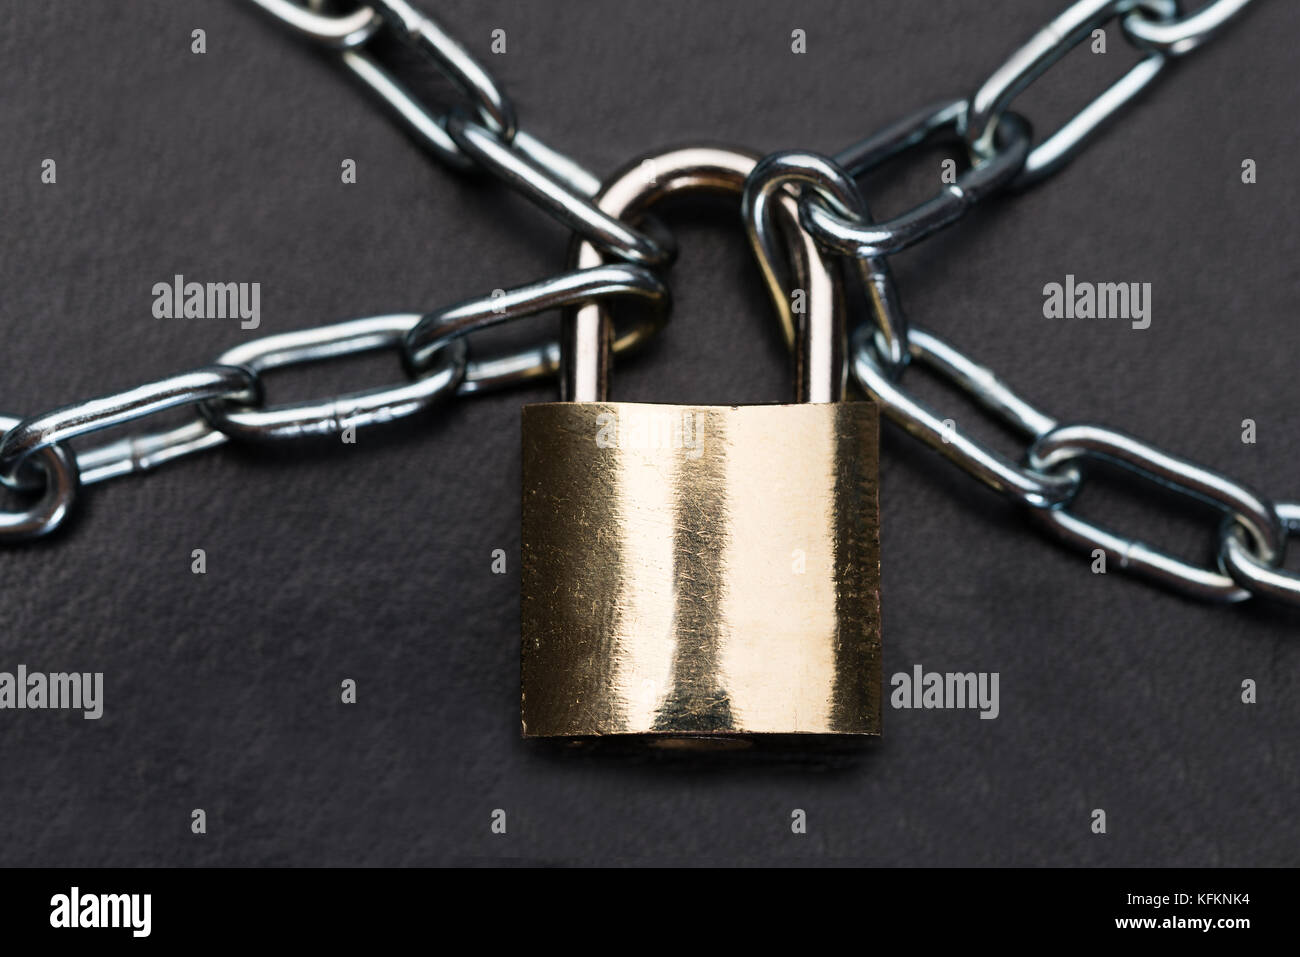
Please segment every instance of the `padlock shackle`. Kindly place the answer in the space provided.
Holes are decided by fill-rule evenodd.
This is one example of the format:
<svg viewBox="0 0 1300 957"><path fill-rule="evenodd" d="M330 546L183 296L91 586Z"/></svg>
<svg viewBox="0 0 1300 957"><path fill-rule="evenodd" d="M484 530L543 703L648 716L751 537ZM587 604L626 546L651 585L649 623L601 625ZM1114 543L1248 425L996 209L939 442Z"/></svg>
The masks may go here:
<svg viewBox="0 0 1300 957"><path fill-rule="evenodd" d="M789 275L804 295L806 312L795 317L787 290L781 285L768 248L755 246L787 343L795 347L795 398L801 402L833 402L842 399L845 384L844 299L838 261L827 259L811 236L798 225L798 202L793 191L785 190L771 204L771 212L783 220L773 234L784 237ZM762 157L750 151L731 147L693 146L650 154L635 161L607 180L594 202L606 214L634 223L665 196L685 192L706 192L742 196L748 176ZM606 401L609 387L611 321L607 307L594 302L565 312L562 343L562 398L571 401ZM577 243L569 264L574 268L594 267L606 261L604 254L588 241Z"/></svg>

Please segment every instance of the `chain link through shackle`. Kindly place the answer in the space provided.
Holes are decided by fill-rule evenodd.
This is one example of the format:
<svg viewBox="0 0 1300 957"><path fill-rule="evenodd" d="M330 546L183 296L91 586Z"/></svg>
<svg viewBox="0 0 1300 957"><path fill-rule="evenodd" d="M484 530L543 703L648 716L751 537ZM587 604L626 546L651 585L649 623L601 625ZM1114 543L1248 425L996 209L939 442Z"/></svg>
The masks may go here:
<svg viewBox="0 0 1300 957"><path fill-rule="evenodd" d="M902 320L894 293L873 289L870 311L876 322L856 331L850 350L853 376L892 421L983 483L1024 505L1049 531L1078 548L1104 551L1108 559L1183 593L1206 600L1237 602L1259 594L1300 604L1300 577L1282 568L1288 534L1300 533L1300 511L1294 503L1272 503L1223 475L1167 453L1139 439L1095 424L1062 424L1025 401L993 373L941 339ZM1145 88L1170 58L1194 50L1245 7L1247 0L1218 0L1187 16L1168 0L1080 0L1014 52L970 98L947 101L909 115L830 159L806 152L775 154L753 173L748 193L758 196L781 178L783 166L816 170L801 198L801 222L825 245L866 264L906 248L959 218L970 206L996 190L1034 185L1073 158L1098 126ZM1222 520L1216 534L1217 569L1199 566L1085 520L1069 509L1083 484L1088 461L1104 460L1219 510ZM1008 109L1013 99L1070 49L1114 17L1144 58L1115 84L1039 145L1031 147L1028 122ZM873 223L864 203L853 204L844 184L939 133L959 137L970 153L971 167L936 198L886 223ZM1022 461L1010 460L913 396L900 383L909 362L919 362L963 392L1028 443ZM750 228L762 242L762 224L751 217Z"/></svg>

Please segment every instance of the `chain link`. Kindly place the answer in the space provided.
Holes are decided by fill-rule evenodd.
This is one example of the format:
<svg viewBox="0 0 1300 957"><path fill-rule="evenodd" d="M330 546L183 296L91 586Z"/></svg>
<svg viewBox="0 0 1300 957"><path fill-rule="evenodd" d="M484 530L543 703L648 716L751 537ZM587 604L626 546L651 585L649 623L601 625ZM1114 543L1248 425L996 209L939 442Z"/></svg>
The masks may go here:
<svg viewBox="0 0 1300 957"><path fill-rule="evenodd" d="M791 186L803 187L804 195L799 207L801 219L809 201L815 200L833 215L867 222L870 218L869 212L852 178L832 162L814 154L790 151L772 154L759 162L751 173L742 204L748 233L773 299L783 302L785 285L776 272L778 238L784 234L777 228L771 209L786 198ZM856 262L863 285L872 299L873 330L879 351L893 369L905 364L908 337L906 319L894 293L894 284L887 260L879 255L857 255ZM788 343L794 345L794 319L786 314L782 317ZM843 359L835 364L843 368Z"/></svg>
<svg viewBox="0 0 1300 957"><path fill-rule="evenodd" d="M309 40L331 49L342 50L352 49L364 45L379 31L383 24L382 18L373 7L364 6L346 15L327 15L302 6L292 0L251 0L268 13Z"/></svg>
<svg viewBox="0 0 1300 957"><path fill-rule="evenodd" d="M1271 562L1252 548L1244 527L1235 524L1227 528L1221 539L1220 563L1242 587L1255 594L1266 595L1275 599L1300 604L1300 576L1277 567L1278 562ZM1288 535L1300 535L1300 502L1278 502L1273 505L1273 509Z"/></svg>
<svg viewBox="0 0 1300 957"><path fill-rule="evenodd" d="M254 403L260 399L258 382L251 371L230 365L215 364L124 391L59 408L42 415L26 419L7 430L0 442L0 481L14 489L30 489L36 484L29 471L21 468L33 453L89 433L124 424L174 408L219 399L240 403Z"/></svg>
<svg viewBox="0 0 1300 957"><path fill-rule="evenodd" d="M66 517L78 490L78 473L76 463L69 452L61 445L48 445L33 454L29 461L40 474L40 499L23 511L13 512L0 510L0 543L30 540L46 534L59 526ZM0 415L0 434L9 434L21 421L9 416Z"/></svg>
<svg viewBox="0 0 1300 957"><path fill-rule="evenodd" d="M443 361L423 375L399 385L346 393L316 401L246 409L247 403L207 401L199 406L208 423L228 436L248 440L282 439L318 435L328 436L399 419L427 410L454 392L465 375L466 356L464 347L444 353ZM218 362L243 368L260 379L266 371L401 346L406 333L419 318L411 314L393 314L361 319L260 338L237 346L219 357Z"/></svg>
<svg viewBox="0 0 1300 957"><path fill-rule="evenodd" d="M954 222L985 195L1003 187L1020 174L1029 155L1030 137L1029 125L1014 113L1006 113L997 134L998 144L990 156L979 158L934 198L884 223L872 223L869 217L833 210L820 195L805 196L800 215L804 226L822 242L849 255L867 258L897 253ZM860 177L893 158L940 135L959 137L970 105L966 99L948 101L914 112L836 155L834 162L852 177Z"/></svg>
<svg viewBox="0 0 1300 957"><path fill-rule="evenodd" d="M1175 0L1079 0L1045 26L1014 52L972 95L961 132L972 155L986 159L996 154L995 133L1013 100L1066 54L1111 19L1139 9L1156 22L1168 22L1179 13ZM1152 53L1058 131L1031 152L1022 175L1027 181L1041 178L1071 158L1100 124L1140 92L1157 76L1164 64L1164 54Z"/></svg>
<svg viewBox="0 0 1300 957"><path fill-rule="evenodd" d="M1165 19L1148 17L1142 8L1136 9L1123 18L1121 26L1127 38L1139 47L1178 57L1194 50L1218 34L1229 21L1245 9L1252 0L1211 0L1193 14Z"/></svg>
<svg viewBox="0 0 1300 957"><path fill-rule="evenodd" d="M649 305L638 322L614 333L612 345L615 354L636 349L656 334L668 320L669 295L667 288L657 276L644 268L615 263L575 270L547 280L483 299L472 300L422 316L405 334L402 345L410 365L417 370L425 370L447 344L476 331L546 311L598 303L605 298L622 297L639 298ZM511 384L496 371L501 360L488 359L485 363L471 362L459 387L463 395ZM558 372L559 338L540 348L558 359L547 371Z"/></svg>
<svg viewBox="0 0 1300 957"><path fill-rule="evenodd" d="M1059 507L1073 498L1081 482L1078 473L1068 468L1054 475L1020 465L968 435L954 418L943 418L901 387L897 380L899 373L887 367L877 347L863 329L855 333L851 369L860 386L879 404L887 417L984 484L1033 508ZM1056 428L1056 421L1033 408L986 368L922 329L914 328L908 342L910 358L924 364L947 381L968 393L980 406L994 414L1000 423L1034 441Z"/></svg>

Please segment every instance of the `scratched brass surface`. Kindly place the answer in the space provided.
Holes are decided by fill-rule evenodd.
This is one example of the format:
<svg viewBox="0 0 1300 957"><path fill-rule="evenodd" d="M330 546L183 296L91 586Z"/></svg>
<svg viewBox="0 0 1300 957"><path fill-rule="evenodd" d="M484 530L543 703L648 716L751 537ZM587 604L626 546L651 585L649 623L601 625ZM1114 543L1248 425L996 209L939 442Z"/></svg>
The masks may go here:
<svg viewBox="0 0 1300 957"><path fill-rule="evenodd" d="M525 737L651 735L660 743L736 735L878 735L881 697L877 492L878 414L873 402L818 404L712 407L606 403L550 403L523 408L522 616L522 720Z"/></svg>

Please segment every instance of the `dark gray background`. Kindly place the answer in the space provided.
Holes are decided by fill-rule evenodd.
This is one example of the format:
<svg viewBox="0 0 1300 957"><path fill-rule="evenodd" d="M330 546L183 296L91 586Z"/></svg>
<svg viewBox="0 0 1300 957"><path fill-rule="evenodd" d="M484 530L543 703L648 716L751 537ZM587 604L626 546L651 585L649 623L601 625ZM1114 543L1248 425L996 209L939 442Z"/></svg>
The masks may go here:
<svg viewBox="0 0 1300 957"><path fill-rule="evenodd" d="M1219 609L1181 599L1120 574L1090 575L1087 558L1044 540L1015 509L891 429L883 439L882 486L885 673L925 668L1000 672L1002 717L982 722L971 712L886 711L884 740L853 759L662 760L553 754L518 740L518 406L554 396L541 387L457 404L428 420L361 435L356 447L228 449L84 492L71 525L47 543L0 552L0 669L105 671L106 716L96 723L62 712L0 712L0 863L59 865L848 860L874 864L1235 865L1297 862L1297 613L1264 604ZM154 320L150 287L171 277L262 282L263 334L392 310L423 310L554 273L564 262L565 232L503 188L434 166L337 67L238 2L7 3L0 38L3 331L0 408L23 415L202 364L249 335L233 323ZM1028 194L1000 199L894 263L912 319L971 352L1056 416L1117 425L1279 496L1300 495L1296 303L1296 6L1260 2L1228 34L1176 67L1067 171ZM1058 2L714 2L599 3L438 0L440 16L501 77L531 131L604 173L654 147L702 139L834 151L922 102L970 91ZM673 326L647 356L618 370L619 398L731 403L783 397L786 363L732 207L705 203L669 216L681 242ZM1211 547L1214 518L1114 481L1081 501L1083 511L1199 559ZM1154 283L1153 327L1042 318L1042 286L1065 277ZM1082 51L1020 101L1041 128L1068 115L1135 56L1113 28L1105 58ZM270 384L277 400L375 384L398 373L395 358L284 374ZM940 149L866 182L878 213L894 214L933 191ZM976 418L956 397L912 381L964 422ZM492 28L508 30L509 55L486 55ZM489 834L491 809L509 810L508 836ZM1110 834L1091 835L1089 811L1107 809ZM340 680L359 681L357 706L339 704ZM341 158L358 160L359 183L340 185ZM58 160L58 185L39 184L42 158ZM1242 678L1259 681L1259 704L1239 703ZM209 834L190 835L193 807L208 810ZM793 807L808 810L809 834L789 833ZM1242 158L1258 160L1259 184L1240 184ZM510 574L490 574L492 549L510 554ZM788 52L794 27L808 30L808 54ZM192 28L207 29L208 54L190 54ZM207 549L208 575L189 573L194 547ZM1258 445L1239 441L1244 417L1258 421Z"/></svg>

